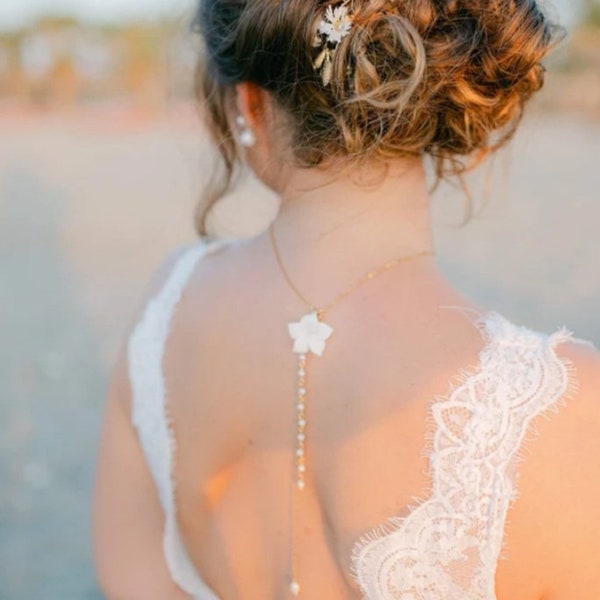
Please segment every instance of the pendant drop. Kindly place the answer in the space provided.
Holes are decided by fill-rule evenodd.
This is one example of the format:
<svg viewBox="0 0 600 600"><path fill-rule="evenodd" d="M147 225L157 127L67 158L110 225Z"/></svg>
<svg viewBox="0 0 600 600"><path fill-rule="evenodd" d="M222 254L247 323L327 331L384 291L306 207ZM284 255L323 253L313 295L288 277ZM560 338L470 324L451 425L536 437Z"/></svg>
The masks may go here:
<svg viewBox="0 0 600 600"><path fill-rule="evenodd" d="M300 321L288 324L288 333L294 341L293 351L297 356L297 386L295 403L296 413L296 436L295 463L296 471L295 486L299 492L305 491L306 459L305 451L307 418L306 411L306 403L307 389L306 385L307 365L307 354L311 352L319 356L324 353L326 341L333 332L333 328L318 319L324 313L315 309L302 317ZM292 596L300 596L300 584L293 579L288 586ZM295 574L294 561L294 518L292 514L292 561L291 572Z"/></svg>

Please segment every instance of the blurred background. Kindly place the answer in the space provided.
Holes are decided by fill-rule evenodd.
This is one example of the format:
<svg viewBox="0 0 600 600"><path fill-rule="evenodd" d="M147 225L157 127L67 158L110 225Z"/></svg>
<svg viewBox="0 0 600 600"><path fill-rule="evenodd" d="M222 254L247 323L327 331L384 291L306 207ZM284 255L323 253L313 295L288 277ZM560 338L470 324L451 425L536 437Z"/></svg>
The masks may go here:
<svg viewBox="0 0 600 600"><path fill-rule="evenodd" d="M94 584L89 537L90 490L107 374L151 272L170 249L194 239L192 211L210 169L211 149L199 124L192 96L192 76L198 45L189 31L193 0L6 0L0 3L0 600L56 600L101 598ZM440 265L459 288L514 320L548 332L564 324L579 336L600 343L600 276L598 267L600 198L600 4L594 0L566 0L553 8L570 30L569 38L548 62L547 86L533 104L515 142L469 182L476 214L466 227L461 227L465 200L461 191L447 185L436 192L433 202ZM250 236L266 226L277 210L277 200L250 179L217 206L210 221L216 233Z"/></svg>

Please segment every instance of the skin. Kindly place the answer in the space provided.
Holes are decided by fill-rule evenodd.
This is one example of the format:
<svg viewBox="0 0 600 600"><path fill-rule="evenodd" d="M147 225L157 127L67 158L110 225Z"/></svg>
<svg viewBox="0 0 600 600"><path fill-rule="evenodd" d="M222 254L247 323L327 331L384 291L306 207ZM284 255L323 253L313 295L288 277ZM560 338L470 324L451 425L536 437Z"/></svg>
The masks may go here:
<svg viewBox="0 0 600 600"><path fill-rule="evenodd" d="M196 269L175 315L163 365L179 451L175 470L179 526L188 551L203 579L224 599L286 598L289 540L289 498L295 426L293 404L296 365L285 326L308 309L286 284L275 261L267 232L234 247L225 248L204 259ZM373 279L336 305L325 318L336 330L325 355L311 362L309 469L302 507L303 528L298 540L300 578L307 598L329 600L361 598L348 573L348 559L355 539L395 514L404 514L406 504L427 493L426 460L422 455L427 405L434 396L449 393L449 382L463 369L476 366L483 341L467 310L486 311L447 283L432 257L403 263ZM365 273L393 258L433 248L427 189L421 160L392 160L384 173L375 164L341 175L333 162L320 169L297 169L290 160L276 108L266 93L249 83L236 86L235 107L253 129L258 141L247 153L247 161L262 181L281 195L282 207L274 225L284 264L298 287L319 306L327 304ZM537 417L522 453L518 499L510 509L505 529L505 548L496 575L497 600L597 600L600 596L600 354L586 345L568 341L557 348L558 357L573 364L575 389L557 415ZM156 492L130 421L131 394L124 348L112 373L98 461L94 506L94 545L98 578L108 600L177 600L189 597L172 583L162 557L163 519ZM156 293L177 256L173 255L158 270L141 304ZM466 306L466 312L441 307Z"/></svg>

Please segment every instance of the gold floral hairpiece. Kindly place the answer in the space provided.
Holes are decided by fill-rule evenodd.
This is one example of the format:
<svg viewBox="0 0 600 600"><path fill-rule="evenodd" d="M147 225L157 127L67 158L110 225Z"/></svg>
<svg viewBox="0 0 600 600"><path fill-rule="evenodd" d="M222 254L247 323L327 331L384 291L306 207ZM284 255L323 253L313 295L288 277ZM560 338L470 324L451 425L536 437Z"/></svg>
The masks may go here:
<svg viewBox="0 0 600 600"><path fill-rule="evenodd" d="M314 38L313 45L314 48L323 47L312 64L316 71L320 71L321 78L324 86L327 86L331 80L333 59L333 54L339 43L349 32L352 26L353 22L351 17L348 13L349 9L348 5L350 0L343 0L341 4L335 7L331 5L328 6L323 17L320 21Z"/></svg>

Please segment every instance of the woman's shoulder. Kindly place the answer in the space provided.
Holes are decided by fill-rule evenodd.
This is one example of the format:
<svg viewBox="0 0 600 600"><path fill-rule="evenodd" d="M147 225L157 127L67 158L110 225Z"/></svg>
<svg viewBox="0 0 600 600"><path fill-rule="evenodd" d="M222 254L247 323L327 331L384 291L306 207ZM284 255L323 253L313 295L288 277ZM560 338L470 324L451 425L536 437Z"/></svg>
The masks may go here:
<svg viewBox="0 0 600 600"><path fill-rule="evenodd" d="M544 514L548 530L552 534L553 542L548 550L550 571L557 579L555 586L557 600L572 598L586 600L600 598L600 571L598 567L600 559L600 353L592 346L573 338L556 347L557 354L571 366L576 387L573 395L567 401L558 418L550 420L547 424L546 440L541 443L539 453L545 468L541 468L541 480L546 489L540 507Z"/></svg>
<svg viewBox="0 0 600 600"><path fill-rule="evenodd" d="M573 336L568 330L563 328L547 336L549 340L557 340L551 345L554 352L566 368L570 379L570 393L564 404L564 417L557 420L556 428L562 433L557 439L562 443L565 458L570 458L582 466L585 462L596 468L596 485L598 493L598 507L600 511L600 353L592 341Z"/></svg>
<svg viewBox="0 0 600 600"><path fill-rule="evenodd" d="M565 459L572 462L573 474L583 475L587 467L594 470L588 474L594 476L588 482L590 486L596 486L598 511L597 516L600 523L600 353L591 341L567 335L559 344L555 344L554 351L569 371L572 385L572 391L563 408L565 414L562 419L558 419L556 425L559 441L562 446L561 451Z"/></svg>
<svg viewBox="0 0 600 600"><path fill-rule="evenodd" d="M551 329L542 329L514 320L492 309L478 320L479 325L484 328L489 341L507 349L497 353L502 356L521 363L525 370L535 370L538 377L531 377L531 381L537 382L558 397L562 393L559 411L565 414L562 418L549 420L557 430L552 440L571 446L570 456L574 456L573 449L581 446L581 437L587 435L597 442L600 450L600 352L592 340L578 337L564 325ZM511 351L515 345L530 350L522 353ZM535 360L527 360L531 355L535 355ZM600 451L597 455L600 462ZM600 484L600 469L598 475Z"/></svg>
<svg viewBox="0 0 600 600"><path fill-rule="evenodd" d="M136 343L141 344L140 338L155 339L155 330L163 323L167 322L196 267L206 257L229 245L232 240L218 238L212 239L204 238L187 243L181 244L170 250L156 263L139 294L137 303L130 312L130 318L122 336L120 348L115 359L111 372L110 384L118 386L129 410L131 406L130 380L131 376L130 367L132 346Z"/></svg>
<svg viewBox="0 0 600 600"><path fill-rule="evenodd" d="M591 341L576 337L564 326L549 332L503 320L523 339L540 339L549 357L535 367L541 370L539 380L556 381L557 385L567 378L560 390L563 395L553 408L536 418L524 443L519 470L518 499L508 527L513 537L511 544L512 549L527 548L526 554L521 557L531 565L532 573L541 572L548 589L548 595L559 600L574 598L590 600L600 597L600 573L597 568L600 552L600 353Z"/></svg>
<svg viewBox="0 0 600 600"><path fill-rule="evenodd" d="M134 312L134 322L143 314L145 308L151 300L167 293L169 288L175 291L182 291L194 273L199 264L207 261L210 256L224 256L232 253L234 248L245 240L230 238L201 238L194 241L177 246L166 253L164 257L158 262L150 276L147 284L141 293L138 308Z"/></svg>

